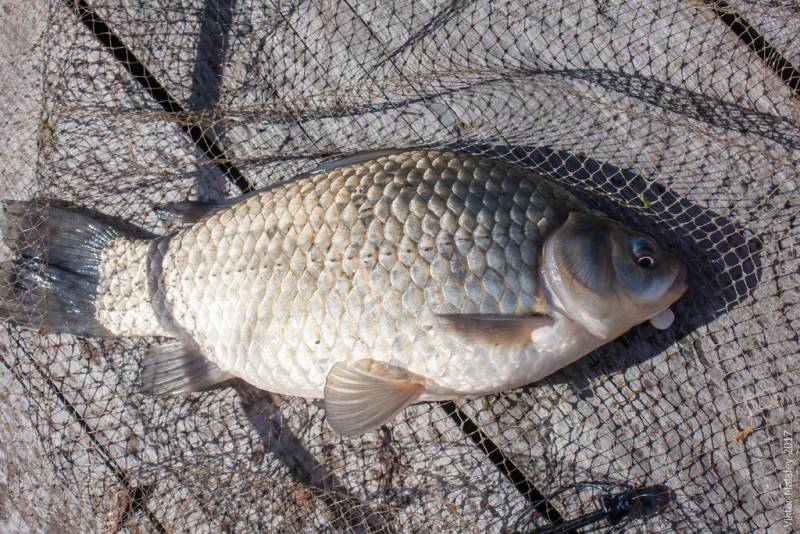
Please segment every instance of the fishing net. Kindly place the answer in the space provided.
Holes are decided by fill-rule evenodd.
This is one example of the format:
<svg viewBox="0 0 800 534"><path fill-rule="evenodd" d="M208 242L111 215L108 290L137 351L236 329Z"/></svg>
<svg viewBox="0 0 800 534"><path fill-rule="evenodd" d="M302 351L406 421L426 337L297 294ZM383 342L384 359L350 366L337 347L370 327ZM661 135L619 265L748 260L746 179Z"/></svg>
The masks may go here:
<svg viewBox="0 0 800 534"><path fill-rule="evenodd" d="M283 180L345 154L381 147L456 147L537 170L615 217L656 236L689 264L690 289L674 308L678 319L666 332L643 325L539 383L482 399L414 405L389 425L358 438L343 438L329 429L319 403L261 392L243 384L202 394L161 398L140 396L136 384L142 355L154 339L91 340L2 326L0 333L0 530L169 532L400 531L568 531L575 528L638 531L797 529L799 353L800 75L800 12L794 2L662 2L312 1L300 2L229 0L4 2L0 44L2 133L0 168L2 198L56 198L124 218L158 234L171 230L150 208L169 201L223 198Z"/></svg>

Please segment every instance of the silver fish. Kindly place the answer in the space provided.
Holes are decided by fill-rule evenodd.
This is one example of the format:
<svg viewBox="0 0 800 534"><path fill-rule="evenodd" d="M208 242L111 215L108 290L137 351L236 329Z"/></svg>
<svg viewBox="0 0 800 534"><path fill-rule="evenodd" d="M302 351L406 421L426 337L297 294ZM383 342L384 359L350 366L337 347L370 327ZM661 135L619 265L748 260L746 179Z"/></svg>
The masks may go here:
<svg viewBox="0 0 800 534"><path fill-rule="evenodd" d="M200 391L235 377L274 393L324 399L328 423L342 434L358 434L384 423L413 402L485 395L530 383L549 375L649 318L657 327L666 328L673 319L669 308L686 290L686 267L649 237L586 207L580 200L534 173L496 160L453 151L386 151L353 157L285 183L215 206L184 203L162 208L162 212L182 217L187 226L162 238L79 210L21 202L6 202L5 238L19 258L5 268L0 289L0 317L24 325L89 336L169 336L176 341L155 348L145 357L142 378L144 392L154 394Z"/></svg>

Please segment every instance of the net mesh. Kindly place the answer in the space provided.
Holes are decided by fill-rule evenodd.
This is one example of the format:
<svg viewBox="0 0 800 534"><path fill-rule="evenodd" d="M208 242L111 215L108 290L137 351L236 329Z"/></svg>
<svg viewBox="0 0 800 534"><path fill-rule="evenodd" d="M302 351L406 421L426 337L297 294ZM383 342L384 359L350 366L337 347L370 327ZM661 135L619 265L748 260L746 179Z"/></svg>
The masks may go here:
<svg viewBox="0 0 800 534"><path fill-rule="evenodd" d="M799 125L800 12L794 2L655 2L315 1L297 2L229 0L5 2L0 42L2 133L0 152L1 197L62 199L132 221L159 234L170 230L150 209L168 201L236 196L242 187L271 185L340 155L381 147L456 147L534 168L596 206L666 242L689 266L690 290L676 306L674 327L664 332L641 326L538 384L481 399L413 405L391 424L358 438L343 438L330 431L319 403L261 392L245 385L184 397L144 398L135 389L141 357L153 339L91 340L3 326L0 332L0 529L166 532L341 530L358 531L529 531L603 509L601 496L635 487L659 495L657 510L638 509L624 515L616 528L632 531L797 529L800 294ZM541 507L543 494L555 514Z"/></svg>

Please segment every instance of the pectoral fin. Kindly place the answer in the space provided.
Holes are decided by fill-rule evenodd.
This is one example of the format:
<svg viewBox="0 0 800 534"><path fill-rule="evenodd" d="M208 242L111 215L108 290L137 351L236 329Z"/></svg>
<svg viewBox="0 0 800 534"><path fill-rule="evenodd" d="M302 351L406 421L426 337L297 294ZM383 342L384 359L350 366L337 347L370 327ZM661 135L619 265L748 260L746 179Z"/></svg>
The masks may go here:
<svg viewBox="0 0 800 534"><path fill-rule="evenodd" d="M333 366L327 377L324 392L324 402L328 422L333 429L344 435L358 435L380 426L390 419L410 404L418 400L425 390L423 378L402 368L368 359L350 363L339 363Z"/></svg>
<svg viewBox="0 0 800 534"><path fill-rule="evenodd" d="M531 343L531 333L538 328L552 325L554 321L552 317L541 315L518 316L512 315L465 314L443 314L438 316L446 328L463 337L477 343L488 344L493 346L522 347Z"/></svg>
<svg viewBox="0 0 800 534"><path fill-rule="evenodd" d="M235 377L222 371L209 361L196 349L186 344L176 341L152 348L144 357L141 378L141 393L149 395L161 395L204 391Z"/></svg>

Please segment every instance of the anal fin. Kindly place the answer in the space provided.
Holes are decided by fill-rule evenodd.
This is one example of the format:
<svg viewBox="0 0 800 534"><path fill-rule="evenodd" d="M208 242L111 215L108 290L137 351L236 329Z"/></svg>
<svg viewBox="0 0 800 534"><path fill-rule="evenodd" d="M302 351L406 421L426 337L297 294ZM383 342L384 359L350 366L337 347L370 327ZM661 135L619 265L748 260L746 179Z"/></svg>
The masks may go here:
<svg viewBox="0 0 800 534"><path fill-rule="evenodd" d="M204 391L212 388L235 377L222 371L209 361L197 349L179 341L175 341L152 348L146 354L143 361L143 367L141 375L141 393L148 395L162 395Z"/></svg>
<svg viewBox="0 0 800 534"><path fill-rule="evenodd" d="M346 363L336 363L328 374L324 390L324 403L328 422L333 429L344 435L358 435L378 427L389 420L406 407L419 399L425 390L425 380L420 376L399 367L369 359Z"/></svg>

